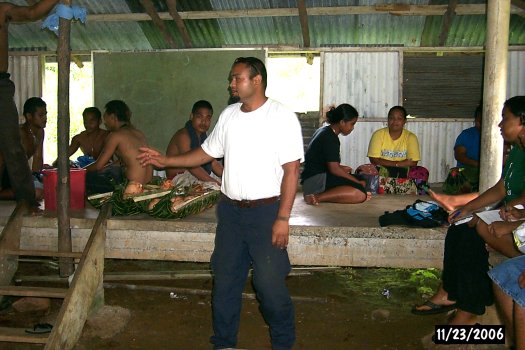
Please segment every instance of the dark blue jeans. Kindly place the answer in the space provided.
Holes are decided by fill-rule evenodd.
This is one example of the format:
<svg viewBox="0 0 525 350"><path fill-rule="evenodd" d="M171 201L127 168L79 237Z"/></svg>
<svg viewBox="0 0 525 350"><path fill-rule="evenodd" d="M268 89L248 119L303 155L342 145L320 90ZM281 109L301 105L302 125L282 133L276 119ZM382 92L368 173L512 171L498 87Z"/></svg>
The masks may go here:
<svg viewBox="0 0 525 350"><path fill-rule="evenodd" d="M270 329L272 349L291 349L295 341L295 327L294 308L286 284L285 280L291 268L287 252L271 245L272 228L279 206L279 202L254 208L240 208L222 200L217 207L218 223L215 240L215 247L211 260L211 265L214 277L212 300L213 322L214 335L209 339L216 349L233 347L237 346L237 339L242 301L242 294L250 266L253 266L253 283L259 303L259 308Z"/></svg>

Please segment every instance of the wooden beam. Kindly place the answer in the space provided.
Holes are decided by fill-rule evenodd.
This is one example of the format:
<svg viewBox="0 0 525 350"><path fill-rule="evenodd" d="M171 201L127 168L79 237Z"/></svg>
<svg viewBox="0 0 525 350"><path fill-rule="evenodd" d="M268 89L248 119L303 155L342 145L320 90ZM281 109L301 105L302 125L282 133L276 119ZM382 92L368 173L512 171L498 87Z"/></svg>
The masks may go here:
<svg viewBox="0 0 525 350"><path fill-rule="evenodd" d="M308 9L308 16L334 16L338 15L381 14L403 15L410 16L443 16L446 12L449 5L398 5L397 7L387 6L352 6L330 7L312 7ZM182 20L235 18L242 17L246 18L251 17L275 17L286 16L293 17L299 15L295 8L275 8L271 9L254 9L232 10L210 11L198 11L178 12ZM88 21L148 21L152 18L145 13L123 13L121 14L92 14L88 15ZM456 15L486 15L486 4L458 4L456 8ZM173 20L169 12L161 12L157 15L163 20ZM517 7L513 7L510 13L521 15L525 14L525 10Z"/></svg>
<svg viewBox="0 0 525 350"><path fill-rule="evenodd" d="M519 10L522 10L517 14L520 15L521 17L525 17L525 0L511 0L511 4L514 6ZM512 9L514 9L511 6L511 13L513 13Z"/></svg>
<svg viewBox="0 0 525 350"><path fill-rule="evenodd" d="M455 10L457 6L458 2L458 0L449 0L449 4L448 5L447 10L442 20L441 31L439 37L438 45L440 46L444 46L448 37L448 35L452 21L455 15Z"/></svg>
<svg viewBox="0 0 525 350"><path fill-rule="evenodd" d="M303 0L298 0L297 5L298 3L298 10L301 27L303 38L303 46L307 48L310 47L310 39L308 21L308 16L306 8L305 1Z"/></svg>
<svg viewBox="0 0 525 350"><path fill-rule="evenodd" d="M172 18L175 22L183 41L186 48L192 48L193 46L186 27L176 7L176 0L166 0L166 3L168 7L169 12Z"/></svg>
<svg viewBox="0 0 525 350"><path fill-rule="evenodd" d="M511 0L511 4L514 6L518 7L520 9L525 11L525 0Z"/></svg>
<svg viewBox="0 0 525 350"><path fill-rule="evenodd" d="M140 2L146 11L146 12L155 25L160 31L165 40L168 44L170 48L175 49L177 48L175 41L167 29L165 24L160 17L151 0L140 0Z"/></svg>
<svg viewBox="0 0 525 350"><path fill-rule="evenodd" d="M58 241L58 252L72 252L72 246L69 211L70 197L70 183L69 160L68 154L69 146L70 120L69 106L70 86L69 84L71 55L70 41L71 19L59 18L59 35L57 47L58 75L58 121L57 125L58 141L58 166L57 197ZM69 276L74 272L73 260L69 258L60 258L59 271L61 277ZM61 0L61 4L70 6L73 0Z"/></svg>
<svg viewBox="0 0 525 350"><path fill-rule="evenodd" d="M0 286L0 295L20 296L29 297L55 298L60 299L65 298L67 292L67 288L36 287L26 286L17 286L9 285L7 286Z"/></svg>
<svg viewBox="0 0 525 350"><path fill-rule="evenodd" d="M45 344L48 338L48 334L30 334L26 332L26 328L0 327L0 341L5 342L20 343L24 343Z"/></svg>
<svg viewBox="0 0 525 350"><path fill-rule="evenodd" d="M18 268L18 261L17 257L12 256L6 253L7 250L18 250L20 246L20 242L23 213L27 211L28 208L23 204L17 204L14 210L0 234L0 285L6 285L10 284Z"/></svg>
<svg viewBox="0 0 525 350"><path fill-rule="evenodd" d="M479 189L480 193L489 189L497 183L501 175L501 166L503 158L503 141L500 135L499 125L500 119L499 114L506 98L509 35L510 15L510 1L488 0L487 5L488 12L486 29L484 70L483 79L483 104L481 133Z"/></svg>
<svg viewBox="0 0 525 350"><path fill-rule="evenodd" d="M101 209L85 248L80 262L75 273L69 289L61 308L56 321L44 350L59 349L69 350L73 348L80 337L83 327L98 294L103 293L103 279L105 252L105 245L107 225L107 219L110 215L111 211L111 204L106 204Z"/></svg>

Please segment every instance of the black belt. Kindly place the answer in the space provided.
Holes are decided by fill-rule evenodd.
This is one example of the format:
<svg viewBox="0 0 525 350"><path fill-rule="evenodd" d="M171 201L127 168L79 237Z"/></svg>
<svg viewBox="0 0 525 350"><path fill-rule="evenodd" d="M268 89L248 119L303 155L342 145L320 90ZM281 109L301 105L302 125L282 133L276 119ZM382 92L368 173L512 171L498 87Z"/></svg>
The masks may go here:
<svg viewBox="0 0 525 350"><path fill-rule="evenodd" d="M10 78L10 74L5 72L0 72L0 79L6 79Z"/></svg>
<svg viewBox="0 0 525 350"><path fill-rule="evenodd" d="M253 200L237 200L231 199L223 194L221 199L235 206L242 208L251 208L272 204L280 200L280 196L277 196L259 199Z"/></svg>

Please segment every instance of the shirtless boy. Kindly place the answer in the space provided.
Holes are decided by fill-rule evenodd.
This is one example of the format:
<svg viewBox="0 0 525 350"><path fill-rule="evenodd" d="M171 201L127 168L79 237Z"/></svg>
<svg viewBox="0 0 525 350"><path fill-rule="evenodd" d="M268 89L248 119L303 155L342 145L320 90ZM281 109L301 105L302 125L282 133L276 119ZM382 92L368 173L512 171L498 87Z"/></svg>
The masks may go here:
<svg viewBox="0 0 525 350"><path fill-rule="evenodd" d="M11 22L25 22L38 20L47 14L59 0L42 0L30 6L20 6L6 2L0 2L0 115L0 121L2 125L0 129L0 152L3 154L8 173L11 175L13 190L16 196L17 202L25 202L34 208L39 206L35 199L35 192L32 181L31 174L19 137L18 112L14 100L14 94L15 88L8 72L8 27Z"/></svg>
<svg viewBox="0 0 525 350"><path fill-rule="evenodd" d="M43 197L43 184L39 181L38 176L43 168L43 153L44 131L47 121L47 113L46 104L40 97L31 97L24 104L23 114L26 120L24 124L20 126L19 131L20 139L25 152L26 160L32 158L31 167L33 174L33 181L35 188L35 198L40 201ZM0 195L0 199L15 199L15 194L11 185L13 178L7 176L6 169L6 163L3 154L0 154L0 169L2 176Z"/></svg>
<svg viewBox="0 0 525 350"><path fill-rule="evenodd" d="M142 167L137 158L139 154L139 148L147 145L146 139L143 133L130 124L129 119L130 111L127 105L121 100L112 100L106 104L103 118L106 127L110 132L106 139L104 146L96 161L85 168L89 172L98 171L102 170L114 154L121 160L128 183L124 194L132 194L142 192L142 186L151 181L153 173L153 166Z"/></svg>
<svg viewBox="0 0 525 350"><path fill-rule="evenodd" d="M187 121L185 126L177 131L172 138L167 148L166 156L175 156L199 147L207 137L207 131L209 130L213 113L213 109L210 103L204 99L196 102L193 106L189 121ZM215 159L201 166L187 169L187 170L200 181L214 182L220 185L220 181L210 175L212 172L220 178L222 176L223 166ZM182 168L166 168L167 178L171 179L178 174L183 173L186 169Z"/></svg>
<svg viewBox="0 0 525 350"><path fill-rule="evenodd" d="M92 157L94 159L98 158L103 148L105 140L109 133L109 131L100 128L100 124L102 121L102 116L100 110L96 107L87 107L82 113L85 130L73 137L69 147L68 156L71 156L80 148L84 155Z"/></svg>

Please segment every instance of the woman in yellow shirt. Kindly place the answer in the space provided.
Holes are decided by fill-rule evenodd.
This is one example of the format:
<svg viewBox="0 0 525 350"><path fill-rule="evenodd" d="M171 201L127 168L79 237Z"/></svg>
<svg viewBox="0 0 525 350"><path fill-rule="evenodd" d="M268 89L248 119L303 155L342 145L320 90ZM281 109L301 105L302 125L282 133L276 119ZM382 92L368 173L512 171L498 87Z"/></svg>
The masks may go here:
<svg viewBox="0 0 525 350"><path fill-rule="evenodd" d="M406 178L414 180L418 193L424 193L423 189L428 179L428 170L417 165L421 158L419 148L419 144L417 136L404 128L408 114L403 106L393 106L388 113L388 122L387 127L375 131L370 141L367 155L373 165L377 168L380 175L386 178ZM410 193L409 187L414 185L406 182L394 183L394 181L384 186L389 188L387 192L398 193ZM407 187L406 190L401 187Z"/></svg>
<svg viewBox="0 0 525 350"><path fill-rule="evenodd" d="M407 112L403 106L394 106L389 110L388 117L388 126L374 132L370 141L367 155L372 164L386 167L405 168L405 172L407 167L416 166L420 158L419 145L417 136L404 128L406 121Z"/></svg>

